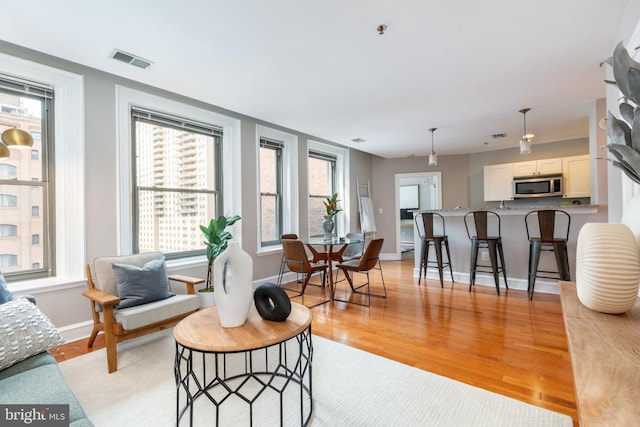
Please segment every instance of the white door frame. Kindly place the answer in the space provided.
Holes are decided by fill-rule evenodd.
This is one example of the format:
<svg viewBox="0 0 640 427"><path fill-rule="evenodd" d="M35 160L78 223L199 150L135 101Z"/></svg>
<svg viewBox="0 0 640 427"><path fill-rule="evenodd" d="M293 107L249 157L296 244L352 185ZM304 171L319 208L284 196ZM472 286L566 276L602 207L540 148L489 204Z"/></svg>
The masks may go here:
<svg viewBox="0 0 640 427"><path fill-rule="evenodd" d="M395 174L395 203L396 245L396 249L395 253L396 259L401 259L401 231L400 208L400 200L399 196L400 190L400 183L403 178L417 178L421 177L428 178L433 176L437 177L436 196L436 200L437 206L433 209L440 209L442 206L442 175L441 171L436 171L434 172L401 173Z"/></svg>

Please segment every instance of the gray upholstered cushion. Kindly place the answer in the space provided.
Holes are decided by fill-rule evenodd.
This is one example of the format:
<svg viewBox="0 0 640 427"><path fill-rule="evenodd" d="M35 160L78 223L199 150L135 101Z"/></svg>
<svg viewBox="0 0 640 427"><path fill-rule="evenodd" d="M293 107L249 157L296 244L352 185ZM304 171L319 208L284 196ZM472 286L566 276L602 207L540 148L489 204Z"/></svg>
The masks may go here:
<svg viewBox="0 0 640 427"><path fill-rule="evenodd" d="M133 265L113 263L112 267L114 271L118 293L121 300L118 305L119 309L131 307L168 298L176 295L169 290L169 282L165 265L165 256L150 261L141 267Z"/></svg>
<svg viewBox="0 0 640 427"><path fill-rule="evenodd" d="M13 299L13 294L8 290L7 286L6 281L1 271L0 273L0 304L10 301Z"/></svg>
<svg viewBox="0 0 640 427"><path fill-rule="evenodd" d="M55 358L47 351L43 351L9 367L0 371L0 381L5 378L48 364L57 364Z"/></svg>
<svg viewBox="0 0 640 427"><path fill-rule="evenodd" d="M59 332L46 316L33 304L25 298L20 297L0 305L0 369L6 368L29 357L62 344L64 340Z"/></svg>
<svg viewBox="0 0 640 427"><path fill-rule="evenodd" d="M122 325L123 329L127 330L131 330L182 315L199 309L199 298L195 295L184 295L180 294L170 298L161 300L138 306L116 310L115 315L116 321Z"/></svg>
<svg viewBox="0 0 640 427"><path fill-rule="evenodd" d="M69 422L73 422L86 419L86 415L80 405L72 391L69 388L61 372L56 364L45 364L3 379L0 383L0 396L3 404L37 404L41 405L52 404L69 404ZM87 423L82 425L91 425L91 423Z"/></svg>
<svg viewBox="0 0 640 427"><path fill-rule="evenodd" d="M96 288L113 295L118 295L115 276L112 266L112 263L133 265L141 267L151 260L163 257L163 254L158 252L146 253L120 256L96 258L93 263L92 274L93 281Z"/></svg>

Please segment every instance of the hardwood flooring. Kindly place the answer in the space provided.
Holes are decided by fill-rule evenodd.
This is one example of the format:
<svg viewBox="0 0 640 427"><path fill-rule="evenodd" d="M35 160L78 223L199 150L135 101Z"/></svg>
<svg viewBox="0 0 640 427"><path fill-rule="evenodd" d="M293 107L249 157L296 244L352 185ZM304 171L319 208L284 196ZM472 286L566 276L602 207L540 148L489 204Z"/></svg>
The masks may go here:
<svg viewBox="0 0 640 427"><path fill-rule="evenodd" d="M530 302L525 291L501 289L501 296L496 295L495 288L476 285L472 292L468 292L468 284L445 282L443 289L437 280L422 281L420 286L412 275L413 263L413 259L398 261L383 261L382 266L388 298L372 298L370 308L341 302L333 302L312 308L314 317L312 327L314 334L425 370L545 408L571 416L576 427L578 423L572 370L563 321L559 295L536 293ZM64 345L51 351L59 361L87 353L86 340ZM371 273L373 294L381 291L381 282L377 270ZM308 287L305 301L307 305L320 288ZM104 341L99 337L95 348L100 348ZM356 281L364 279L356 274Z"/></svg>

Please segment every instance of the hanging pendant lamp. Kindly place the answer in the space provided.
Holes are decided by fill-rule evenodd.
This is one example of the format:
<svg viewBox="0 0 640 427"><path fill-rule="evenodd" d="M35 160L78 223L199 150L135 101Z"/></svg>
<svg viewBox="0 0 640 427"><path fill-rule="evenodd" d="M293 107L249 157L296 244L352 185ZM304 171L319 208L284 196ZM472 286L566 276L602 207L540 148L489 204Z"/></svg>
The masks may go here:
<svg viewBox="0 0 640 427"><path fill-rule="evenodd" d="M431 166L437 165L437 156L434 150L434 131L438 128L430 128L429 130L431 133L431 152L429 155L428 161L428 165Z"/></svg>
<svg viewBox="0 0 640 427"><path fill-rule="evenodd" d="M526 114L531 108L526 108L518 111L523 114L524 128L524 132L522 137L519 143L520 150L520 154L522 155L531 154L531 141L535 135L531 134L528 134L526 128Z"/></svg>
<svg viewBox="0 0 640 427"><path fill-rule="evenodd" d="M31 148L33 145L33 140L31 134L23 130L14 127L4 131L1 136L1 140L7 147L14 148L22 149Z"/></svg>
<svg viewBox="0 0 640 427"><path fill-rule="evenodd" d="M10 157L10 151L9 149L4 143L0 142L0 161L9 159Z"/></svg>

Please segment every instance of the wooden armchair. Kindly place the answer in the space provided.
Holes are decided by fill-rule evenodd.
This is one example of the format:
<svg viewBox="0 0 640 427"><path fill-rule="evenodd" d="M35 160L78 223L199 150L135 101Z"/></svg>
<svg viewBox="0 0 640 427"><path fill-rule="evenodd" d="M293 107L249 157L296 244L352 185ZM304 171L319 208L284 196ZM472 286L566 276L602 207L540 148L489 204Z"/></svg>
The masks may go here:
<svg viewBox="0 0 640 427"><path fill-rule="evenodd" d="M168 276L169 280L185 283L187 294L177 294L171 297L125 308L116 307L120 301L113 264L117 264L141 267L151 261L161 258L164 254L158 253L146 253L125 256L108 257L95 259L93 263L86 266L88 289L82 294L90 299L94 325L88 344L91 348L99 332L104 332L107 357L108 372L111 373L117 370L117 343L122 341L165 329L173 326L181 319L196 311L199 307L199 301L193 286L205 280L181 275L174 275Z"/></svg>

